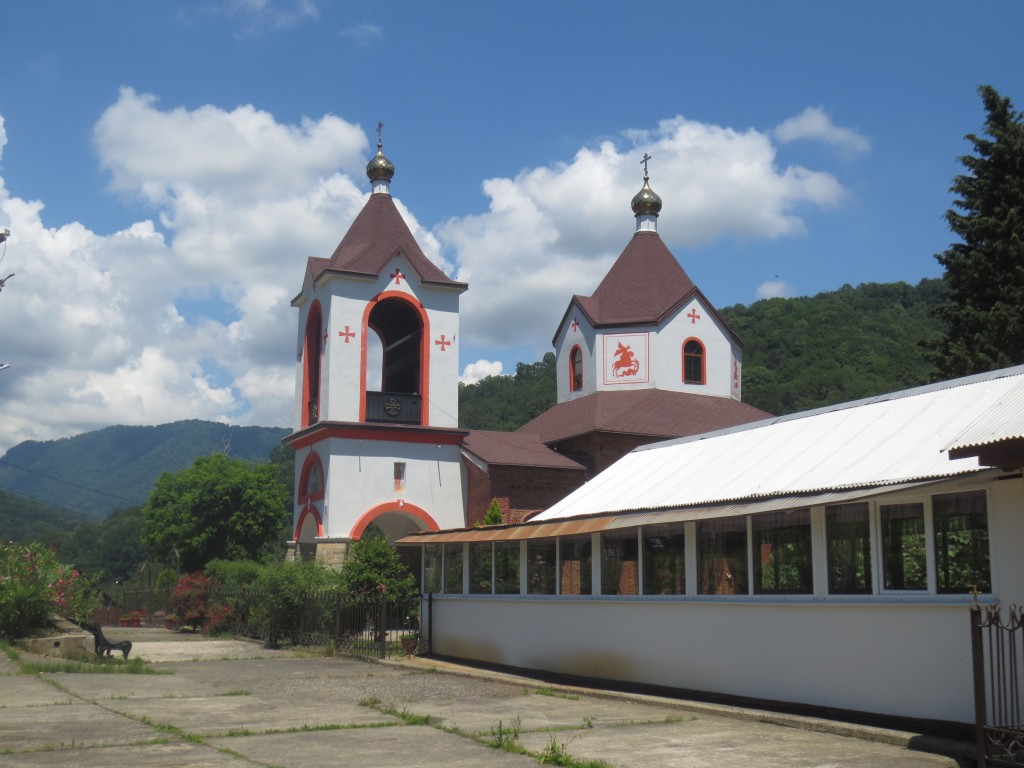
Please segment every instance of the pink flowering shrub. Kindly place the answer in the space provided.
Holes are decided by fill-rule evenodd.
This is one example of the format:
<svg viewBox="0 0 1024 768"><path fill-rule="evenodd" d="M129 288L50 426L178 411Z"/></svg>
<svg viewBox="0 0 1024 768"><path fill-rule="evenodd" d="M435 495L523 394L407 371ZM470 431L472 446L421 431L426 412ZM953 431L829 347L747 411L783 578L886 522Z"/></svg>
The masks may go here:
<svg viewBox="0 0 1024 768"><path fill-rule="evenodd" d="M181 577L170 596L170 606L178 620L179 625L188 626L195 630L204 628L209 620L210 607L209 602L211 590L220 585L217 581L201 572L195 572Z"/></svg>
<svg viewBox="0 0 1024 768"><path fill-rule="evenodd" d="M11 541L0 545L0 637L17 638L47 626L54 614L78 621L89 619L100 603L99 595L76 569L59 562L51 550L39 543L20 545Z"/></svg>

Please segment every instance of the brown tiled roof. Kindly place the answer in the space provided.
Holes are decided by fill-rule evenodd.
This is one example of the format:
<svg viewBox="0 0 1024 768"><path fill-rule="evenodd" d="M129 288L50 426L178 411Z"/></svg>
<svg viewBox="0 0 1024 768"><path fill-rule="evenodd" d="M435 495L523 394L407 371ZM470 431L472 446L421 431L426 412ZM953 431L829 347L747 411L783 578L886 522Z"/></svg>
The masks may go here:
<svg viewBox="0 0 1024 768"><path fill-rule="evenodd" d="M578 435L599 431L666 437L683 437L771 418L770 414L731 398L653 389L628 391L601 391L558 404L521 427L518 432L535 433L543 443L550 444Z"/></svg>
<svg viewBox="0 0 1024 768"><path fill-rule="evenodd" d="M426 257L403 219L389 194L372 194L353 222L330 259L310 258L309 265L314 281L325 271L337 272L375 277L390 266L390 262L399 251L407 258L423 282L465 288L465 284L452 280Z"/></svg>
<svg viewBox="0 0 1024 768"><path fill-rule="evenodd" d="M696 290L696 286L656 232L639 232L634 235L591 297L575 297L594 326L646 324L656 324Z"/></svg>
<svg viewBox="0 0 1024 768"><path fill-rule="evenodd" d="M473 430L464 440L462 448L488 464L522 466L577 470L584 471L584 467L576 462L554 451L542 442L539 435L534 433Z"/></svg>

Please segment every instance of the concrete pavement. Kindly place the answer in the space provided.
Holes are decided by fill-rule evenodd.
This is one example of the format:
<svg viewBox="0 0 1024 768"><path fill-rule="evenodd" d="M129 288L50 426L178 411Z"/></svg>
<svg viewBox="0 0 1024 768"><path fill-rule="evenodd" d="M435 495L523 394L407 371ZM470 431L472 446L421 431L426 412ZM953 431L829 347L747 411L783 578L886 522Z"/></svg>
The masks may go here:
<svg viewBox="0 0 1024 768"><path fill-rule="evenodd" d="M0 766L14 768L73 765L100 768L184 766L206 768L319 768L323 766L370 766L412 768L538 765L538 756L552 751L582 760L602 760L613 767L720 768L794 768L929 768L972 765L962 744L959 758L908 749L906 745L923 742L911 734L655 697L589 691L424 659L379 663L347 658L314 657L295 651L271 651L246 641L220 640L150 628L109 630L113 638L133 640L132 654L171 674L139 675L64 673L23 674L16 663L0 655ZM506 740L527 754L490 747L495 739Z"/></svg>

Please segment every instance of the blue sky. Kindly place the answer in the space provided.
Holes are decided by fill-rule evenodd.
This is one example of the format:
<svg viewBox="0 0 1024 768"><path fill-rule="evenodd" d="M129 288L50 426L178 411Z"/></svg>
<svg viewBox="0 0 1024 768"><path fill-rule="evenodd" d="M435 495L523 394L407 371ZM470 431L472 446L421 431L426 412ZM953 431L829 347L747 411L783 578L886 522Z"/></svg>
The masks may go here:
<svg viewBox="0 0 1024 768"><path fill-rule="evenodd" d="M430 256L471 289L463 298L461 364L468 380L541 358L572 293L589 294L634 231L629 202L643 181L639 157L651 153L651 184L665 201L658 229L695 282L719 308L772 295L807 295L861 282L915 281L941 274L933 255L952 241L942 217L967 132L980 131L984 117L976 87L987 82L1024 108L1023 3L1001 2L450 3L217 0L178 3L9 1L0 15L0 226L12 229L0 269L17 273L0 295L0 397L0 451L26 439L49 439L117 423L153 424L189 417L271 425L291 423L297 316L287 303L300 289L306 257L330 255L369 191L363 170L383 120L385 152L398 168L391 190Z"/></svg>

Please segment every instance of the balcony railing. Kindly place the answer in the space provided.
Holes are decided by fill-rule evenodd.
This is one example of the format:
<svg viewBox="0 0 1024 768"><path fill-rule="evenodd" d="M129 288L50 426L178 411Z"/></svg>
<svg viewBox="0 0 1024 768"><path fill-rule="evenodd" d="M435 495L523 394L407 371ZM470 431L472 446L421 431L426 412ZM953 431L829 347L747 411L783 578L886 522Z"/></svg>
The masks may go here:
<svg viewBox="0 0 1024 768"><path fill-rule="evenodd" d="M366 422L376 422L410 424L421 424L421 395L408 393L376 392L366 391Z"/></svg>

